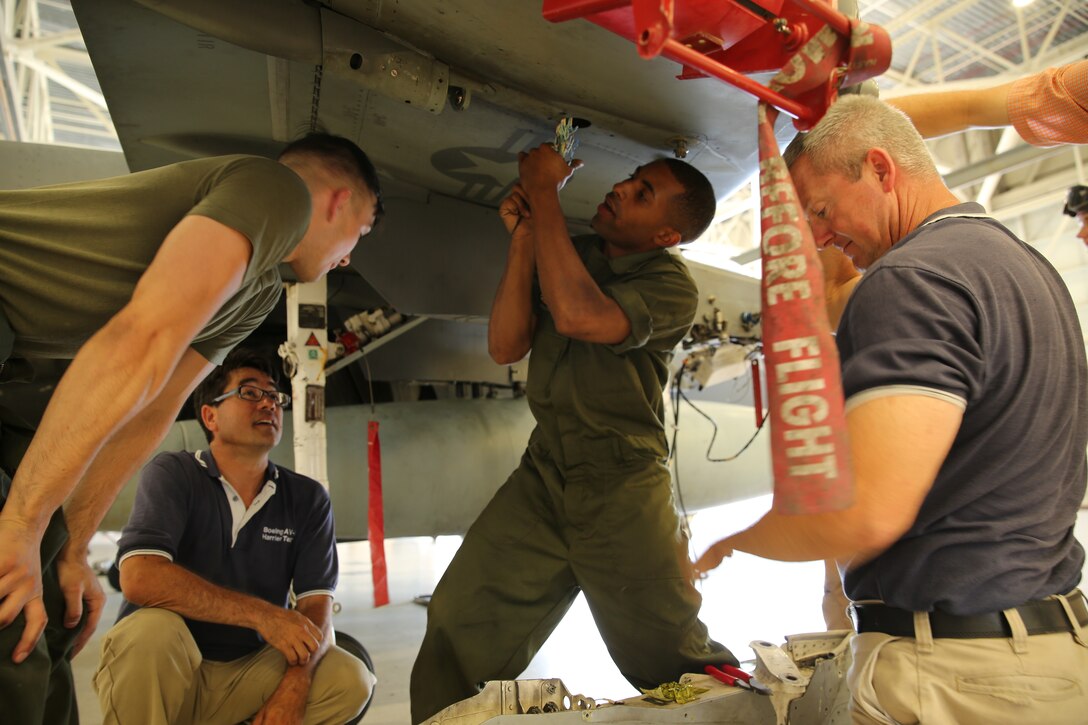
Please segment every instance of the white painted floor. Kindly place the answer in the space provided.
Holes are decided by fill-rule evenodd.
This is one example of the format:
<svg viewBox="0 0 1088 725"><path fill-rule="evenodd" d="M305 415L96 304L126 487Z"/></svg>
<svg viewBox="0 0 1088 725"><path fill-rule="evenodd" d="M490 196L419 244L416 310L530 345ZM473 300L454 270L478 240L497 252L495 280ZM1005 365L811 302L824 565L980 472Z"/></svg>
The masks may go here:
<svg viewBox="0 0 1088 725"><path fill-rule="evenodd" d="M376 725L402 725L409 723L408 684L410 672L425 626L425 609L411 601L415 596L430 592L459 544L459 537L397 539L386 543L391 605L374 609L368 542L340 545L341 577L337 600L342 606L334 621L335 627L358 638L371 653L379 681L373 702L364 722ZM738 553L701 584L704 597L702 616L712 635L742 659L753 657L748 643L758 638L780 643L786 634L824 630L820 607L824 568L817 562L795 564L772 562ZM636 694L612 664L581 596L526 673L526 677L561 677L571 692L598 698L620 699ZM693 552L701 553L710 543L755 521L771 504L768 496L701 512L692 519ZM97 663L101 639L109 624L104 621L86 651L73 662L83 725L101 725L101 717L90 681ZM104 559L112 557L112 544L100 535L91 556ZM1081 542L1088 541L1088 514L1081 512L1076 531ZM112 621L119 605L120 594L111 593L105 618Z"/></svg>

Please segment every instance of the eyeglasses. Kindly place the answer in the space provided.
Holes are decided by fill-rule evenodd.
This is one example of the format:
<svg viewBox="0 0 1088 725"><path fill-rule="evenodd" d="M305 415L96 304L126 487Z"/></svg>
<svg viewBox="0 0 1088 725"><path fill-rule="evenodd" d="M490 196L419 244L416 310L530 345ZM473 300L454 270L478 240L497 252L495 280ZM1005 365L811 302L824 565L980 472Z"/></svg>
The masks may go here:
<svg viewBox="0 0 1088 725"><path fill-rule="evenodd" d="M213 399L212 404L219 403L227 398L235 395L245 401L257 403L268 397L277 405L282 409L286 409L290 405L291 397L285 393L275 390L265 390L253 385L244 384Z"/></svg>

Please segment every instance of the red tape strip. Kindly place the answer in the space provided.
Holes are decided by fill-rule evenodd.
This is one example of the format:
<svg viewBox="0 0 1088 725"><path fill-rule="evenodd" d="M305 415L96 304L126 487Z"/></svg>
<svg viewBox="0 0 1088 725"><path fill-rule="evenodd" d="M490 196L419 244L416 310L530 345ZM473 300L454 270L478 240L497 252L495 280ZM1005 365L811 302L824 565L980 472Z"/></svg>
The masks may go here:
<svg viewBox="0 0 1088 725"><path fill-rule="evenodd" d="M827 318L821 269L814 240L774 135L774 123L779 111L762 103L758 109L763 277L762 282L762 319L770 420L775 510L784 514L808 514L849 508L855 497L838 355ZM834 86L827 84L850 49L825 25L769 84L789 97L826 88L834 94ZM865 43L861 33L853 39Z"/></svg>
<svg viewBox="0 0 1088 725"><path fill-rule="evenodd" d="M824 302L822 274L812 234L802 215L794 187L780 155L764 105L760 105L760 187L762 199L762 303L763 347L767 368L768 409L771 426L771 448L774 477L774 509L785 514L817 513L847 508L853 502L853 480L845 420L838 354L831 335Z"/></svg>
<svg viewBox="0 0 1088 725"><path fill-rule="evenodd" d="M368 426L368 460L369 482L368 515L368 536L370 551L374 597L374 606L379 607L389 604L388 580L384 544L384 520L382 490L381 454L378 421L369 421Z"/></svg>

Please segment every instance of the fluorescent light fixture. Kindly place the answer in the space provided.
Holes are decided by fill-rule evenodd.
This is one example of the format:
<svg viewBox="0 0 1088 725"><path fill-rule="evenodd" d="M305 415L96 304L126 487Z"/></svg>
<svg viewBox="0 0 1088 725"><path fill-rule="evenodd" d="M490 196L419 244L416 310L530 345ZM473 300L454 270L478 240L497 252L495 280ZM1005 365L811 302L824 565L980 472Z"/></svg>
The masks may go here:
<svg viewBox="0 0 1088 725"><path fill-rule="evenodd" d="M1012 0L1012 5L1017 8L1023 8L1028 6L1032 4L1035 0Z"/></svg>

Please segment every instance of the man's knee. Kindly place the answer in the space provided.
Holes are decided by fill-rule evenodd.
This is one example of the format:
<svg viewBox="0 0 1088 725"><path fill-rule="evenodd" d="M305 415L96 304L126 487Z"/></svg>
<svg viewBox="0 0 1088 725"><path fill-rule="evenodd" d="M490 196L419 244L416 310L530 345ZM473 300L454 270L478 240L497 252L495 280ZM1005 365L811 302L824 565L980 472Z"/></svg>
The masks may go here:
<svg viewBox="0 0 1088 725"><path fill-rule="evenodd" d="M446 591L447 587L442 586L444 582L440 581L434 590L426 606L427 622L427 631L441 631L449 624L456 620L456 616L460 608L452 603L453 597Z"/></svg>
<svg viewBox="0 0 1088 725"><path fill-rule="evenodd" d="M188 634L188 629L182 617L174 612L164 609L150 607L137 610L113 626L106 636L111 639L123 641L138 641L142 643L152 643L156 646L167 646L174 641Z"/></svg>
<svg viewBox="0 0 1088 725"><path fill-rule="evenodd" d="M375 676L360 659L337 647L331 647L317 668L312 695L322 698L332 707L336 709L341 722L345 722L360 714L370 699L377 681Z"/></svg>
<svg viewBox="0 0 1088 725"><path fill-rule="evenodd" d="M186 697L195 674L202 662L202 657L183 619L175 613L160 609L149 608L136 611L114 626L104 637L99 667L92 680L106 723L133 722L133 713L147 714L149 708L169 714L167 720L176 715Z"/></svg>
<svg viewBox="0 0 1088 725"><path fill-rule="evenodd" d="M176 663L180 654L183 660L188 660L194 669L201 664L199 651L182 617L168 610L155 608L143 608L123 619L108 631L103 640L102 660L104 665L110 660L126 659L131 658L146 667L151 667L154 661L166 658Z"/></svg>

